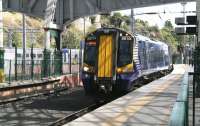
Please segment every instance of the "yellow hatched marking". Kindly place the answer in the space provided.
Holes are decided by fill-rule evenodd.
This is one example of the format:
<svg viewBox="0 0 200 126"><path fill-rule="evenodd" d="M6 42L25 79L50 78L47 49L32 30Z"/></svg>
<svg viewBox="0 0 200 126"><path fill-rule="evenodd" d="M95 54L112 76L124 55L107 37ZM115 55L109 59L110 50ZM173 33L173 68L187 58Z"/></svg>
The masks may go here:
<svg viewBox="0 0 200 126"><path fill-rule="evenodd" d="M111 35L107 36L109 35L104 35L100 36L99 48L98 61L98 77L112 77L112 37Z"/></svg>
<svg viewBox="0 0 200 126"><path fill-rule="evenodd" d="M98 62L98 77L103 77L104 73L104 64L103 62L104 58L103 60L104 56L104 40L103 42L102 37L100 37L99 48Z"/></svg>
<svg viewBox="0 0 200 126"><path fill-rule="evenodd" d="M102 42L102 53L101 62L100 64L101 66L100 65L102 73L101 77L105 77L105 62L106 48L106 40L105 42L106 36L103 36L100 41Z"/></svg>
<svg viewBox="0 0 200 126"><path fill-rule="evenodd" d="M108 77L112 77L112 36L110 36L106 38L106 45L107 43L106 49L105 64L106 65L105 68L105 76Z"/></svg>
<svg viewBox="0 0 200 126"><path fill-rule="evenodd" d="M99 44L98 57L98 77L102 76L101 75L101 68L100 70L101 66L100 68L101 57L102 49L102 45L101 40Z"/></svg>

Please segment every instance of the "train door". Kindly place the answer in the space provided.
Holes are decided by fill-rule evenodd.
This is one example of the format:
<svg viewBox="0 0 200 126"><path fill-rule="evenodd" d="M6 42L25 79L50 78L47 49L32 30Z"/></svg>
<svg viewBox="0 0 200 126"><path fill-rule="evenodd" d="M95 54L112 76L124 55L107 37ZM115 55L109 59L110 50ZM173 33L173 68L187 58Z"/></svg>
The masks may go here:
<svg viewBox="0 0 200 126"><path fill-rule="evenodd" d="M98 58L98 74L97 72L98 77L102 78L103 77L109 78L112 77L113 73L113 58L112 54L113 50L113 36L111 35L100 35L99 41Z"/></svg>

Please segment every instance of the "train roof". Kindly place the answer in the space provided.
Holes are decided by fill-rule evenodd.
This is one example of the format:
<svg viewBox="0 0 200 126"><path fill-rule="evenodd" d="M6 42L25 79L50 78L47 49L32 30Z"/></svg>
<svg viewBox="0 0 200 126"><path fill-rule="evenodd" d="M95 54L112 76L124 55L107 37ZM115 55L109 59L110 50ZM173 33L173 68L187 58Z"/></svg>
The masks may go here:
<svg viewBox="0 0 200 126"><path fill-rule="evenodd" d="M158 45L167 46L168 46L166 43L159 41L152 40L149 38L142 35L137 34L135 35L138 42L139 41L144 41L148 43L153 43Z"/></svg>
<svg viewBox="0 0 200 126"><path fill-rule="evenodd" d="M88 35L99 31L108 30L115 30L127 33L129 35L133 36L134 38L134 35L130 32L128 32L124 30L119 28L109 27L101 27L103 28L99 28L93 32L89 33Z"/></svg>
<svg viewBox="0 0 200 126"><path fill-rule="evenodd" d="M148 43L153 43L157 45L165 47L168 46L166 43L160 41L156 41L142 35L138 34L133 34L124 30L119 28L109 27L104 27L100 28L91 33L90 33L87 35L91 34L95 33L95 32L104 30L105 29L114 30L118 30L124 32L125 32L130 35L136 38L137 41L144 41Z"/></svg>

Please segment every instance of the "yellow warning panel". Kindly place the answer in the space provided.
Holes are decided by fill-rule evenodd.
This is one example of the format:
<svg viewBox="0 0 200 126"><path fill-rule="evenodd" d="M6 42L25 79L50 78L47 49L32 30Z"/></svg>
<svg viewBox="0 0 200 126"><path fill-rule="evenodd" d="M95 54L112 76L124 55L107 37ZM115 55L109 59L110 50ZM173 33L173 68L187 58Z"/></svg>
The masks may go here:
<svg viewBox="0 0 200 126"><path fill-rule="evenodd" d="M98 62L98 77L112 77L112 54L113 44L112 46L113 42L113 38L112 35L102 35L100 36L99 47Z"/></svg>

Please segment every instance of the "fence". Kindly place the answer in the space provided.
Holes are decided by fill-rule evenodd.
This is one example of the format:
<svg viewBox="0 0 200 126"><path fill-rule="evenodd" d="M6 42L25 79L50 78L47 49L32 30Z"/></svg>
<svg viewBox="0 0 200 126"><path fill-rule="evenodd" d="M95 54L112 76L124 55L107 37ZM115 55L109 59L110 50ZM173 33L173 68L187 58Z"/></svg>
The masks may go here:
<svg viewBox="0 0 200 126"><path fill-rule="evenodd" d="M64 54L64 52L60 58L56 58L54 55L51 59L30 59L23 61L25 60L13 59L12 60L6 59L4 61L4 65L5 81L8 83L10 83L14 81L33 80L39 80L52 77L56 77L65 74L71 74L78 73L80 70L81 63L79 57L79 53L75 57L71 50L70 49L70 53ZM65 60L64 62L64 56L66 56L65 59L67 56L67 61Z"/></svg>
<svg viewBox="0 0 200 126"><path fill-rule="evenodd" d="M169 126L188 126L188 98L189 85L188 82L188 74L185 74L183 80L181 84L181 91L179 93L173 108L170 119L169 124Z"/></svg>

